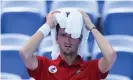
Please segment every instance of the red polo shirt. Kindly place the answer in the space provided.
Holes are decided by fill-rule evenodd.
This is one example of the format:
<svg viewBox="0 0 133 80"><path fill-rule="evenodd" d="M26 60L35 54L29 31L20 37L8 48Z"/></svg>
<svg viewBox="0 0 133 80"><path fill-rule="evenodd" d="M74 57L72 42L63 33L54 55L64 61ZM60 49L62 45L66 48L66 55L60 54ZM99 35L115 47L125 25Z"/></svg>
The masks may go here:
<svg viewBox="0 0 133 80"><path fill-rule="evenodd" d="M91 60L87 62L84 62L80 56L77 56L80 58L78 62L76 62L70 66L64 61L59 57L55 60L50 60L44 57L38 56L37 55L38 62L38 66L34 71L27 69L30 76L34 78L36 80L98 80L103 79L107 76L108 72L104 74L101 73L98 67L98 61L100 60Z"/></svg>

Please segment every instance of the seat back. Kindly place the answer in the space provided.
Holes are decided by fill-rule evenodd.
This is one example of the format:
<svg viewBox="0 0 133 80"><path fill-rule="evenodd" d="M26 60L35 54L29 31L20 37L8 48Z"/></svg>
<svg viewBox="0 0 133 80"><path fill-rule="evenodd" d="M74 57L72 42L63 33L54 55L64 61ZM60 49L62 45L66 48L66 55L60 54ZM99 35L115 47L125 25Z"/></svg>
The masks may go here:
<svg viewBox="0 0 133 80"><path fill-rule="evenodd" d="M103 14L102 16L103 20L102 18L103 29L104 35L114 35L112 34L116 35L118 34L127 35L133 35L132 29L133 29L132 25L133 26L132 20L133 18L133 1L105 1L105 4Z"/></svg>
<svg viewBox="0 0 133 80"><path fill-rule="evenodd" d="M10 73L18 75L24 79L28 79L29 77L28 73L27 72L26 67L20 57L19 52L20 48L22 48L27 42L30 38L31 37L26 35L20 34L2 34L1 37L1 49L0 47L1 53L1 71L3 72Z"/></svg>
<svg viewBox="0 0 133 80"><path fill-rule="evenodd" d="M30 36L34 34L41 25L42 27L42 25L45 21L44 17L45 17L47 13L45 8L47 7L44 7L45 3L46 2L40 1L3 1L2 8L2 15L1 19L2 25L2 33L18 33L30 35Z"/></svg>

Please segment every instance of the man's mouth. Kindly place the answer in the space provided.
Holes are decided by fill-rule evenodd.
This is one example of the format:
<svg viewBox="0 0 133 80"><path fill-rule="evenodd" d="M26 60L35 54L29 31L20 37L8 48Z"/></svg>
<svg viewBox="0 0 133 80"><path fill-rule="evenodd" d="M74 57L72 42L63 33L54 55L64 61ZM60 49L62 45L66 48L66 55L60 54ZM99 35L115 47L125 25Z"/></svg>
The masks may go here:
<svg viewBox="0 0 133 80"><path fill-rule="evenodd" d="M71 48L70 47L72 46L65 45L65 47Z"/></svg>
<svg viewBox="0 0 133 80"><path fill-rule="evenodd" d="M71 46L71 44L65 44L65 48L66 47L70 48Z"/></svg>

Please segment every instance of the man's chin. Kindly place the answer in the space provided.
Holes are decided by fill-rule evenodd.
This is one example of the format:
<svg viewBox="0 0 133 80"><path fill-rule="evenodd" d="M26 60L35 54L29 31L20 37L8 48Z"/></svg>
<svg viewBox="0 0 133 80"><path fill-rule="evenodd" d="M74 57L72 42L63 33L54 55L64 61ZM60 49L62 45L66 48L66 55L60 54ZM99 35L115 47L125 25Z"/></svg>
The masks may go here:
<svg viewBox="0 0 133 80"><path fill-rule="evenodd" d="M64 51L64 55L72 55L74 53L71 51Z"/></svg>

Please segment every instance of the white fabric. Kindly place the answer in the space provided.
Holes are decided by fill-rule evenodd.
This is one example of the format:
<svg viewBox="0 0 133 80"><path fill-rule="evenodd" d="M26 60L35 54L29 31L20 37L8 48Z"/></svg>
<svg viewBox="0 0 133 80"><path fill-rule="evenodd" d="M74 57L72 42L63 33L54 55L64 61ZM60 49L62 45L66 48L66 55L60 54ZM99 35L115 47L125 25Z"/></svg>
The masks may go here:
<svg viewBox="0 0 133 80"><path fill-rule="evenodd" d="M44 37L48 35L50 31L50 26L49 25L45 23L45 24L41 26L38 30L39 31L43 33Z"/></svg>
<svg viewBox="0 0 133 80"><path fill-rule="evenodd" d="M54 15L55 18L57 22L57 24L58 22L61 28L65 28L65 32L72 35L70 36L73 38L79 38L82 32L83 36L80 46L79 44L78 53L81 57L87 56L89 55L88 48L88 42L87 40L89 35L89 31L86 30L84 25L83 22L82 14L78 11L76 10L72 11L70 11L70 13L68 17L66 16L65 12L58 13ZM52 29L51 30L51 34L53 41L53 48L51 56L52 56L52 59L56 59L59 55L60 54L60 50L59 46L56 42L56 28Z"/></svg>

